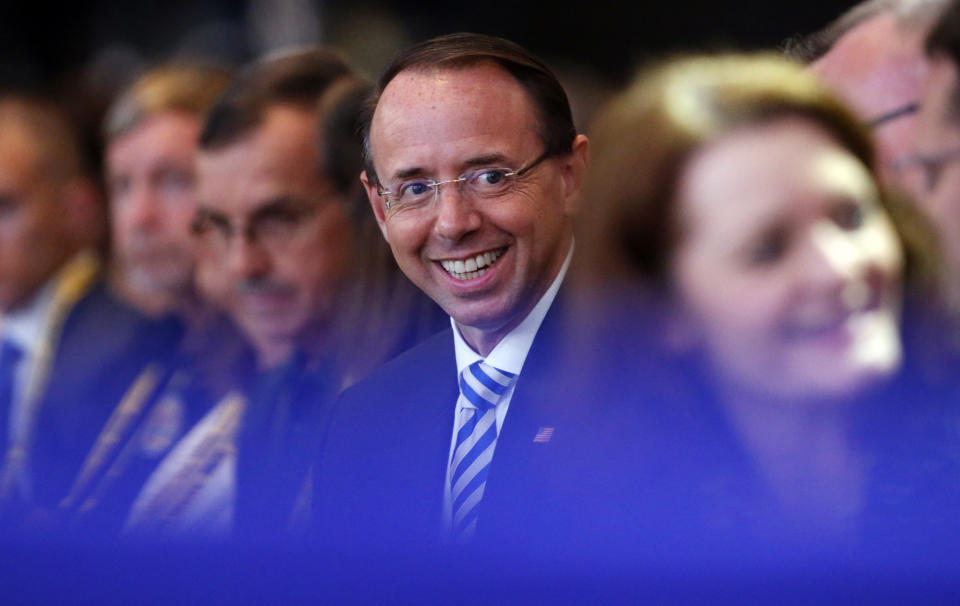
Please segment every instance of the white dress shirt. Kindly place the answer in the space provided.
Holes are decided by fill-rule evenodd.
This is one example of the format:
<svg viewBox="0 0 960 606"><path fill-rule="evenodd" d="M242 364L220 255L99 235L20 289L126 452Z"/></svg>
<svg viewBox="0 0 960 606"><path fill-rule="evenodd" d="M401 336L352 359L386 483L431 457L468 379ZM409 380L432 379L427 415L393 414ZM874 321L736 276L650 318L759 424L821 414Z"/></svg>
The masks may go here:
<svg viewBox="0 0 960 606"><path fill-rule="evenodd" d="M54 305L54 295L59 281L55 278L48 281L26 304L3 316L1 321L0 340L8 340L20 348L22 355L14 372L14 381L9 423L9 440L14 441L26 438L28 413L24 399L26 386L30 384L37 369L40 351Z"/></svg>
<svg viewBox="0 0 960 606"><path fill-rule="evenodd" d="M31 409L37 405L36 398L29 402L27 396L27 387L35 382L35 376L40 370L41 352L45 345L44 340L48 338L49 326L55 307L55 295L61 275L60 274L47 281L25 304L0 317L0 340L6 339L19 347L22 355L15 368L8 422L8 444L30 442L31 422L35 415ZM29 467L19 479L20 492L24 498L29 499L32 492Z"/></svg>
<svg viewBox="0 0 960 606"><path fill-rule="evenodd" d="M524 363L537 333L554 300L567 271L573 255L573 243L560 270L551 285L523 321L503 338L485 358L472 349L463 338L455 321L451 318L453 329L457 370L457 385L461 373L476 361L481 360L498 369L518 375L518 381ZM448 536L452 525L452 507L450 477L451 473L450 466L456 443L457 430L475 408L461 393L456 402L444 488L443 503L443 535ZM497 434L501 431L516 385L516 382L508 389L496 407Z"/></svg>

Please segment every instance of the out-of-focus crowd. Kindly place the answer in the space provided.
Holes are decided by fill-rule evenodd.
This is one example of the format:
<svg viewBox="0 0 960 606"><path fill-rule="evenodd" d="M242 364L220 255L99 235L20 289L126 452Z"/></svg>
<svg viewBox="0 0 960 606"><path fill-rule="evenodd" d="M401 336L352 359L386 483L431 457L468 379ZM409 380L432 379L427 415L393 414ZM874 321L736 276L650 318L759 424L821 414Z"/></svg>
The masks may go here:
<svg viewBox="0 0 960 606"><path fill-rule="evenodd" d="M830 569L842 562L859 570L949 567L960 548L960 125L960 3L943 0L867 0L813 35L791 39L784 52L700 54L653 61L597 112L586 135L576 129L566 93L551 69L525 49L503 38L463 33L436 37L400 51L372 83L335 50L308 46L270 54L236 71L182 62L150 67L113 100L102 122L102 161L90 158L61 104L24 90L0 93L0 542L13 554L39 545L156 554L172 545L311 553L328 565L337 558L386 576L420 558L449 563L446 591L490 562L537 570L738 571Z"/></svg>

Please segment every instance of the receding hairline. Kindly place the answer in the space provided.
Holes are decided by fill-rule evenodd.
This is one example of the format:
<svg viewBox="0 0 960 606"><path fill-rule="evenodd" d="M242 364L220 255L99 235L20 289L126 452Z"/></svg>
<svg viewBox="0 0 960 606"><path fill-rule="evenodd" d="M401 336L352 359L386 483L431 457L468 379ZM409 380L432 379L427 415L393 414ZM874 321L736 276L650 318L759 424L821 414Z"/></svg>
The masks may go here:
<svg viewBox="0 0 960 606"><path fill-rule="evenodd" d="M536 100L530 92L516 76L499 61L492 57L481 56L479 57L459 57L441 63L417 64L409 66L397 72L386 82L382 84L382 89L370 100L369 117L364 133L363 144L365 155L372 166L373 162L372 141L373 125L383 98L392 84L401 77L409 74L428 77L432 74L449 73L460 73L473 69L492 68L506 76L508 80L512 82L522 94L533 122L529 128L538 138L542 139L541 131L544 126Z"/></svg>
<svg viewBox="0 0 960 606"><path fill-rule="evenodd" d="M158 115L169 113L179 113L193 116L200 120L230 82L229 71L220 67L196 64L178 63L160 64L143 73L129 84L113 101L106 111L102 127L104 138L108 143L131 132Z"/></svg>
<svg viewBox="0 0 960 606"><path fill-rule="evenodd" d="M843 38L863 25L881 17L891 17L900 34L921 33L930 26L948 4L948 0L867 0L853 6L819 30L804 36L797 36L787 41L784 49L787 56L803 63L812 64L822 59L830 53Z"/></svg>

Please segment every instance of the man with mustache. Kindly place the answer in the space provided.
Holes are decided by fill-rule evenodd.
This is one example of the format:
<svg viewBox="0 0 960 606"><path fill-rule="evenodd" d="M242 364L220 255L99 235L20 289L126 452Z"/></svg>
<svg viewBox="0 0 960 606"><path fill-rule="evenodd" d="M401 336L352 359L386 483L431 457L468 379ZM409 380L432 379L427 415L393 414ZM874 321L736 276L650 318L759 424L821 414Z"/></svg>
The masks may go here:
<svg viewBox="0 0 960 606"><path fill-rule="evenodd" d="M353 126L366 86L337 55L322 48L308 48L266 57L243 70L211 110L199 134L197 211L192 223L197 250L197 278L202 295L227 313L251 347L250 365L233 371L235 390L212 408L169 454L146 483L132 509L127 525L131 532L166 534L171 527L185 534L233 532L247 538L275 536L290 525L311 462L326 401L338 392L343 383L364 373L370 365L398 351L431 325L428 315L419 316L413 286L383 263L389 253L379 240L368 239L377 230L362 201L358 179L360 150ZM402 311L396 316L370 311L370 302ZM362 336L350 330L359 317L367 317ZM415 326L414 317L427 318L423 327ZM213 471L204 475L195 473L197 467Z"/></svg>

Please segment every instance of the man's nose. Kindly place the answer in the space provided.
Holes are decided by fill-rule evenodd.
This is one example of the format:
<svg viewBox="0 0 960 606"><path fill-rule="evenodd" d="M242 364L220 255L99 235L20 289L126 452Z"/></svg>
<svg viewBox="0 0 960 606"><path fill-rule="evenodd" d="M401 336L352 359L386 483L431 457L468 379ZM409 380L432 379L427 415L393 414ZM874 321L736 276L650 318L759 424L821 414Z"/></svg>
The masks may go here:
<svg viewBox="0 0 960 606"><path fill-rule="evenodd" d="M127 198L123 203L127 224L139 228L151 227L157 223L160 216L159 202L155 193L149 186L143 185L132 189Z"/></svg>
<svg viewBox="0 0 960 606"><path fill-rule="evenodd" d="M246 277L263 275L267 273L271 265L270 253L254 235L245 229L237 229L228 241L226 253L226 266L229 272L235 277Z"/></svg>
<svg viewBox="0 0 960 606"><path fill-rule="evenodd" d="M445 239L455 241L478 229L482 223L482 217L469 197L464 195L459 181L450 181L438 184L435 196L436 218L434 227L437 234Z"/></svg>

